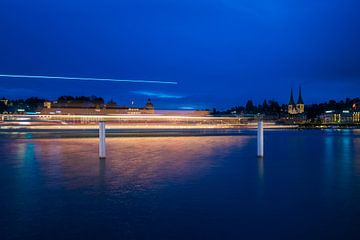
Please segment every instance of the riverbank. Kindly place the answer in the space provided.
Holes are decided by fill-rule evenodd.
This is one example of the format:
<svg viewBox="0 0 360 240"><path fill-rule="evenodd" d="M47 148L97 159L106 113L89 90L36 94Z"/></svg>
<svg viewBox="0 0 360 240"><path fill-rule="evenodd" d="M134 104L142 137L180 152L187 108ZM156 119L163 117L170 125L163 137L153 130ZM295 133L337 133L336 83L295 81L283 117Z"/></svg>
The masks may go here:
<svg viewBox="0 0 360 240"><path fill-rule="evenodd" d="M358 129L360 128L360 124L350 124L346 123L342 124L330 124L312 123L306 123L302 124L298 124L298 128L303 129Z"/></svg>

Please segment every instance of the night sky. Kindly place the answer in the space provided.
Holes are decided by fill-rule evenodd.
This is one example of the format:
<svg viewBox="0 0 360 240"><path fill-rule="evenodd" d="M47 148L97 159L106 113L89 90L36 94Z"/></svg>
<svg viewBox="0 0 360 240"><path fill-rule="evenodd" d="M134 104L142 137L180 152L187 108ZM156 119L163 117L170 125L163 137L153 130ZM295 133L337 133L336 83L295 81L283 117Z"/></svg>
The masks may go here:
<svg viewBox="0 0 360 240"><path fill-rule="evenodd" d="M0 0L0 74L18 74L59 76L177 81L179 85L166 85L102 82L88 82L68 80L12 79L0 78L0 95L11 98L37 96L53 99L61 95L100 95L108 100L112 98L121 104L128 104L133 100L141 107L150 95L156 107L167 108L224 108L245 103L250 98L257 103L265 99L275 99L283 103L288 101L291 87L297 88L301 83L305 103L360 96L360 0L301 0L297 1L281 0L93 0Z"/></svg>

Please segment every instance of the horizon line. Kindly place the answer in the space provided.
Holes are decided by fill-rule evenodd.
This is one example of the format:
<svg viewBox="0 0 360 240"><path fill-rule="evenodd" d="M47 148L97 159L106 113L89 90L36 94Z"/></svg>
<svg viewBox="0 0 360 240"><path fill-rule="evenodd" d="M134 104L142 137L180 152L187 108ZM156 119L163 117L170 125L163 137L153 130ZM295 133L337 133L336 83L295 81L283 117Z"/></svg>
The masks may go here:
<svg viewBox="0 0 360 240"><path fill-rule="evenodd" d="M147 80L139 80L135 79L135 80L128 79L124 79L104 78L99 78L79 77L74 77L58 76L54 76L34 75L24 75L4 74L0 74L0 78L17 78L38 79L49 79L68 80L89 81L94 81L115 82L121 82L138 83L159 84L166 84L177 85L178 83L179 82L169 81Z"/></svg>

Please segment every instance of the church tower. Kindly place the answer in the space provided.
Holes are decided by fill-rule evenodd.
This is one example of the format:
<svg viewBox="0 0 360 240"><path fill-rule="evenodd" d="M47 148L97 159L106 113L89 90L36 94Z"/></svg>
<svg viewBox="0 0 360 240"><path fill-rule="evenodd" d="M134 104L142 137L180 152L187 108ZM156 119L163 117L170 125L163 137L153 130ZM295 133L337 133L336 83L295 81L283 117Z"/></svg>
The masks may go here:
<svg viewBox="0 0 360 240"><path fill-rule="evenodd" d="M304 112L304 103L303 101L301 87L299 87L299 94L297 103L295 104L293 92L293 89L291 89L290 100L288 106L288 113L291 115L303 114Z"/></svg>
<svg viewBox="0 0 360 240"><path fill-rule="evenodd" d="M304 113L304 103L302 98L302 94L301 87L299 87L299 94L297 103L296 108L298 112L298 114L300 114Z"/></svg>
<svg viewBox="0 0 360 240"><path fill-rule="evenodd" d="M293 95L293 90L291 87L290 101L289 99L288 109L288 113L291 114L296 114L296 107Z"/></svg>

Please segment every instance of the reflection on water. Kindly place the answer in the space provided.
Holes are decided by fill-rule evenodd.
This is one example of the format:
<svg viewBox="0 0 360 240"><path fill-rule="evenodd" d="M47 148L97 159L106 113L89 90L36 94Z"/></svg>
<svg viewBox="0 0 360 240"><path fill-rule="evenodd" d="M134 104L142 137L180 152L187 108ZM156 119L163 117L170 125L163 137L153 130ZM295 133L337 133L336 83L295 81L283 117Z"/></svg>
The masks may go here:
<svg viewBox="0 0 360 240"><path fill-rule="evenodd" d="M325 156L324 161L324 166L326 179L325 179L327 186L331 187L335 185L341 186L343 188L348 188L352 186L351 182L352 182L354 174L359 175L360 161L360 155L358 154L360 146L359 141L359 137L357 137L357 131L347 129L342 130L332 131L329 130L327 131L324 139L325 143L324 154Z"/></svg>
<svg viewBox="0 0 360 240"><path fill-rule="evenodd" d="M355 156L353 166L354 166L355 174L358 176L360 176L360 138L353 138L352 141L353 141L352 143L354 147L354 152L353 156Z"/></svg>
<svg viewBox="0 0 360 240"><path fill-rule="evenodd" d="M360 176L360 129L356 129L352 130L353 137L350 137L350 141L352 141L352 143L351 143L353 147L352 150L353 151L352 153L353 161L354 171L356 175L356 176Z"/></svg>
<svg viewBox="0 0 360 240"><path fill-rule="evenodd" d="M168 181L175 181L179 182L206 174L207 169L213 164L220 164L214 159L220 159L233 147L241 148L248 141L249 137L184 137L170 138L163 137L159 138L108 138L107 143L107 159L99 162L98 155L98 140L94 138L88 139L51 139L17 140L15 146L17 146L16 154L18 159L22 159L25 165L21 169L30 169L36 166L43 176L48 179L51 186L58 185L65 185L60 187L75 188L97 186L116 191L123 186L141 188Z"/></svg>
<svg viewBox="0 0 360 240"><path fill-rule="evenodd" d="M28 239L32 237L39 239L218 239L360 239L360 234L357 224L360 220L360 132L356 130L302 131L265 131L266 154L264 159L256 158L256 137L249 134L245 136L187 137L107 138L107 160L98 160L98 138L35 139L30 135L28 139L0 138L0 205L2 209L0 216L0 233L7 233L10 239Z"/></svg>
<svg viewBox="0 0 360 240"><path fill-rule="evenodd" d="M333 177L335 170L335 162L336 158L335 154L336 148L335 150L336 145L335 140L336 140L334 136L330 133L325 136L324 141L325 145L324 150L324 172L325 180L324 178L325 183L329 185L333 182L334 178Z"/></svg>
<svg viewBox="0 0 360 240"><path fill-rule="evenodd" d="M258 165L259 179L262 180L263 180L264 176L264 159L262 158L258 158Z"/></svg>

